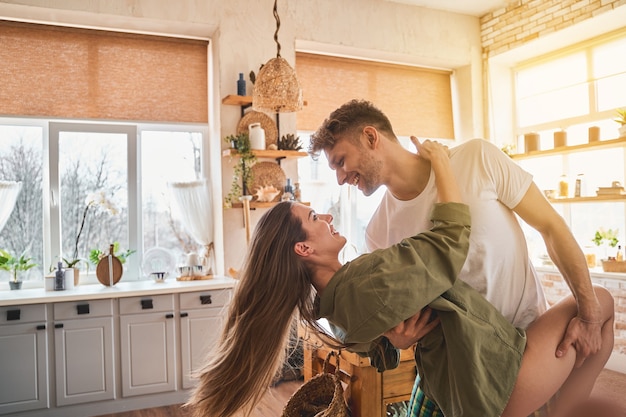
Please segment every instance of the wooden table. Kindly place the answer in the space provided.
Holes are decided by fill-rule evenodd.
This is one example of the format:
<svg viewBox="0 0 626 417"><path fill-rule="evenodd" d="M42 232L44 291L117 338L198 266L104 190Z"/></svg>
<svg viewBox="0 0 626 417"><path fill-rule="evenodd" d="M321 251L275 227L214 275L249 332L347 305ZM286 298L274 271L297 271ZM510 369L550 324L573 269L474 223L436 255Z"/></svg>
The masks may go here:
<svg viewBox="0 0 626 417"><path fill-rule="evenodd" d="M413 349L401 350L401 361L398 368L380 373L375 368L371 366L368 358L362 358L356 354L342 350L340 362L341 378L344 386L346 399L352 412L352 417L386 417L387 404L409 400L416 375ZM327 347L318 339L309 332L304 343L304 380L308 381L314 376L322 372L324 360L331 349ZM334 355L330 360L330 365L336 366L336 361Z"/></svg>

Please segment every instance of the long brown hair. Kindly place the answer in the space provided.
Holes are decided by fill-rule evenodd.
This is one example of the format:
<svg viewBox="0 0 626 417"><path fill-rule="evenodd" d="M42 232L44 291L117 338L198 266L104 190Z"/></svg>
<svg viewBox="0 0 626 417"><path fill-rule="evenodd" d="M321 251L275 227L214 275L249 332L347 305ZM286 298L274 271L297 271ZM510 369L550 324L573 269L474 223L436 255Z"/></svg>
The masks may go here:
<svg viewBox="0 0 626 417"><path fill-rule="evenodd" d="M197 372L199 383L186 405L192 409L194 417L229 417L242 408L247 415L259 401L271 383L283 360L289 332L295 313L299 311L299 318L313 329L321 330L314 317L313 300L314 291L311 282L311 272L294 250L295 243L307 240L301 221L292 214L292 202L280 202L264 214L256 226L234 295L219 343L212 352L205 366Z"/></svg>

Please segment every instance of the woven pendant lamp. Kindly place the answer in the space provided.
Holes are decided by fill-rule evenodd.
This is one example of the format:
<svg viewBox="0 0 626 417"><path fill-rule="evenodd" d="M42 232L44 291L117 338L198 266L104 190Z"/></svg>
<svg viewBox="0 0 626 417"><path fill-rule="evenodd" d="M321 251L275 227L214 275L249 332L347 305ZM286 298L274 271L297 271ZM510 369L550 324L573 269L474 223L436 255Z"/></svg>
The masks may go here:
<svg viewBox="0 0 626 417"><path fill-rule="evenodd" d="M276 30L274 35L274 39L277 45L277 57L271 59L260 69L253 88L252 106L254 110L266 111L276 113L294 112L302 109L303 104L302 91L294 70L285 59L280 56L280 51L281 47L278 41L278 33L280 26L280 21L277 9L277 0L274 3L273 13L276 20Z"/></svg>

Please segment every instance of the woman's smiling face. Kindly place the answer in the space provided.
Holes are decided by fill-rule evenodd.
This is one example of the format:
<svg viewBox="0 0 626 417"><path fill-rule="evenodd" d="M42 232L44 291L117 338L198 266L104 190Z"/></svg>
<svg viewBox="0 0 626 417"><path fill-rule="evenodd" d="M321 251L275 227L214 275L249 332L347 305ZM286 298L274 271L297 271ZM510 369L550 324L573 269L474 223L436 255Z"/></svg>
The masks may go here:
<svg viewBox="0 0 626 417"><path fill-rule="evenodd" d="M292 208L293 214L300 219L302 223L302 227L306 233L307 237L307 243L319 253L325 253L332 255L336 258L343 247L346 243L346 238L336 231L332 223L333 217L329 214L318 214L309 207L301 204L294 204Z"/></svg>

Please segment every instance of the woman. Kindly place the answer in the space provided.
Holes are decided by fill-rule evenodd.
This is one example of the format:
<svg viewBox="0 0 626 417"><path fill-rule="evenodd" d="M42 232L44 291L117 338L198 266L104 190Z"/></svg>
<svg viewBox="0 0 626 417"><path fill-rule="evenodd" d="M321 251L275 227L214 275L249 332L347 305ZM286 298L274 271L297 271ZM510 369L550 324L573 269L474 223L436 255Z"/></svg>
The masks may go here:
<svg viewBox="0 0 626 417"><path fill-rule="evenodd" d="M566 415L573 405L586 398L612 350L613 338L613 298L604 288L594 289L603 307L602 350L587 359L580 368L574 369L575 352L572 348L565 357L556 359L554 353L568 323L576 313L575 299L568 297L545 313L525 331L513 327L477 292L456 277L466 258L470 231L469 209L460 200L460 193L451 173L446 148L436 143L427 141L418 146L419 154L431 162L440 199L432 213L433 228L387 249L363 255L342 267L337 256L347 240L331 226L332 216L317 214L307 206L288 202L280 203L267 212L257 225L235 295L230 305L222 337L209 362L199 373L199 384L188 404L197 416L229 417L241 409L250 411L265 392L282 361L290 325L295 312L311 328L321 331L316 319L327 318L342 337L333 344L359 352L370 352L385 332L428 306L436 313L441 324L419 341L416 350L416 359L425 392L438 403L445 416L527 416L559 392L553 408L555 416Z"/></svg>

